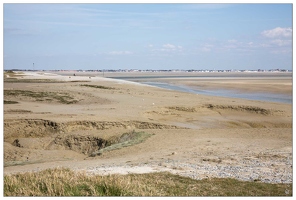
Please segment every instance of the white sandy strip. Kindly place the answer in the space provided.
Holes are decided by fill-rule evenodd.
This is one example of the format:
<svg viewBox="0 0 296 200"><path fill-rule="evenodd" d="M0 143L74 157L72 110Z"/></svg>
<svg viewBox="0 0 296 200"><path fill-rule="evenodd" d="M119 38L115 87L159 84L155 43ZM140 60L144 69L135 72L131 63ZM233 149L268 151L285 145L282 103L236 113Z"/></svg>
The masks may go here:
<svg viewBox="0 0 296 200"><path fill-rule="evenodd" d="M128 174L140 174L157 172L164 171L171 171L171 170L166 168L158 169L160 168L156 169L154 167L148 166L137 166L129 167L119 166L116 166L112 167L97 167L85 170L82 171L84 171L88 174L91 175L102 175L121 174L123 175ZM77 169L77 171L81 171L81 169Z"/></svg>
<svg viewBox="0 0 296 200"><path fill-rule="evenodd" d="M291 169L288 164L284 172L280 170L276 171L265 166L256 166L256 162L252 162L247 166L242 166L216 165L206 164L202 165L198 164L176 163L172 160L171 166L169 162L164 166L158 166L154 165L146 166L103 166L80 168L73 169L78 172L85 172L86 174L91 176L96 175L103 175L101 176L116 174L140 174L158 172L167 172L185 177L189 177L193 179L200 180L206 178L232 178L243 181L253 181L259 178L262 182L269 183L293 183L293 174Z"/></svg>
<svg viewBox="0 0 296 200"><path fill-rule="evenodd" d="M97 77L79 76L65 76L51 73L35 72L29 72L25 71L24 70L23 75L25 75L20 78L27 79L52 79L62 81L66 81L64 82L71 81L88 81L92 82L107 81L114 82L118 84L128 84L145 86L150 87L155 87L153 86L147 85L139 83L129 81L125 80L108 78L104 77Z"/></svg>

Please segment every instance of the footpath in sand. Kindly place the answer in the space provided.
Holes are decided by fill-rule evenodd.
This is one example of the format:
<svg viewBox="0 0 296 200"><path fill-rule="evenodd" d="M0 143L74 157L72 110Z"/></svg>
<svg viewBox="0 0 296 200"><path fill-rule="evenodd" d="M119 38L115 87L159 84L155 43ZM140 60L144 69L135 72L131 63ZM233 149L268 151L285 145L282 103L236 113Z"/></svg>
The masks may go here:
<svg viewBox="0 0 296 200"><path fill-rule="evenodd" d="M49 168L64 167L93 174L128 173L145 173L161 171L168 171L172 173L197 179L216 177L228 177L248 181L259 181L271 183L292 183L292 104L286 104L207 96L162 89L137 83L100 77L77 76L63 76L47 73L32 73L4 76L4 174L41 170ZM103 149L112 138L119 138L125 133L139 132L149 134L142 142L113 150L97 153L99 149ZM291 91L292 86L285 81L280 87L278 78L276 88L282 87L284 91ZM249 83L239 82L245 87ZM194 84L192 80L186 84ZM225 84L232 85L229 80ZM272 90L271 83L268 90ZM264 81L265 88L268 83Z"/></svg>

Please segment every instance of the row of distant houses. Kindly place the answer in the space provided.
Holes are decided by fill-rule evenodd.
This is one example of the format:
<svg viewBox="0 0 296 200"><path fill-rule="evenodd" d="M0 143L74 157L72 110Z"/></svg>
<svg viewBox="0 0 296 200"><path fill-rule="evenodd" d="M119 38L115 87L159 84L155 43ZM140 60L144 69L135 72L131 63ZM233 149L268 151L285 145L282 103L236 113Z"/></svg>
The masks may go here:
<svg viewBox="0 0 296 200"><path fill-rule="evenodd" d="M280 69L275 69L265 70L261 69L255 70L197 70L193 69L187 70L155 70L149 69L145 70L135 69L122 69L114 70L110 69L106 70L105 69L99 70L32 70L14 69L10 69L8 70L3 70L6 71L53 71L64 72L62 71L69 72L292 72L292 70Z"/></svg>

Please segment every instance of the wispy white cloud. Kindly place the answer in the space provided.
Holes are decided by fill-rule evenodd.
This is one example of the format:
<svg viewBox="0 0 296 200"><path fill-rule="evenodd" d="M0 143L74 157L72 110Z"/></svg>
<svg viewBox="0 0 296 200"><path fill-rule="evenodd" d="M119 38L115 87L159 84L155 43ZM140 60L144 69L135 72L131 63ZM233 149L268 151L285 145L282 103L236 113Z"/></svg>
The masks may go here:
<svg viewBox="0 0 296 200"><path fill-rule="evenodd" d="M208 52L212 51L212 50L214 47L214 45L206 43L207 44L203 44L200 46L200 50L203 52Z"/></svg>
<svg viewBox="0 0 296 200"><path fill-rule="evenodd" d="M292 35L292 28L288 27L289 28L284 28L279 27L269 30L265 30L261 33L264 37L271 38L284 38L291 37Z"/></svg>
<svg viewBox="0 0 296 200"><path fill-rule="evenodd" d="M74 26L81 26L98 27L109 27L110 25L97 24L85 23L74 22L60 21L50 21L32 20L5 20L5 22L10 23L15 23L32 24L47 25L62 25L67 26L65 25Z"/></svg>
<svg viewBox="0 0 296 200"><path fill-rule="evenodd" d="M210 52L220 53L225 52L232 52L234 53L243 52L245 53L253 51L256 49L258 49L258 44L252 41L240 41L236 39L228 39L230 40L222 41L224 40L216 41L209 41L206 43L200 45L198 49L200 53L201 52L205 52L203 53Z"/></svg>
<svg viewBox="0 0 296 200"><path fill-rule="evenodd" d="M210 40L206 41L202 44L197 47L199 53L204 52L204 53L209 52L213 52L220 53L224 52L241 53L249 54L253 52L257 52L259 51L269 53L275 54L274 53L280 54L291 53L292 51L292 28L284 28L278 27L273 29L269 30L262 31L262 32L258 34L264 37L253 38L248 41L244 39L239 39L217 40Z"/></svg>
<svg viewBox="0 0 296 200"><path fill-rule="evenodd" d="M279 54L277 55L282 54L291 54L291 50L287 49L275 49L271 50L271 53L274 54Z"/></svg>
<svg viewBox="0 0 296 200"><path fill-rule="evenodd" d="M3 31L4 29L4 34L13 35L32 35L30 34L32 33L27 30L22 29L18 28L4 28Z"/></svg>
<svg viewBox="0 0 296 200"><path fill-rule="evenodd" d="M181 55L185 55L186 53L187 52L183 50L185 49L180 45L179 45L168 43L161 45L148 45L148 49L150 52L150 54L148 55L155 57L172 57Z"/></svg>
<svg viewBox="0 0 296 200"><path fill-rule="evenodd" d="M130 55L134 53L130 51L129 51L112 51L107 54L112 55Z"/></svg>
<svg viewBox="0 0 296 200"><path fill-rule="evenodd" d="M169 44L165 44L162 46L166 49L175 49L176 48L175 45Z"/></svg>
<svg viewBox="0 0 296 200"><path fill-rule="evenodd" d="M154 29L158 29L162 27L158 26L155 26L154 21L162 17L161 13L154 13L148 12L144 13L138 12L129 12L119 11L105 10L98 8L84 8L83 5L75 4L34 4L30 5L22 4L17 4L14 6L5 6L5 9L9 11L4 17L5 22L12 24L22 24L27 26L25 27L29 27L33 24L38 23L40 27L49 25L53 25L76 26L79 28L80 26L99 27L105 27L124 28L129 27L133 28Z"/></svg>
<svg viewBox="0 0 296 200"><path fill-rule="evenodd" d="M266 30L262 32L261 33L262 36L267 39L265 42L265 46L274 47L287 47L287 49L283 51L283 50L280 51L276 50L277 54L279 52L283 53L292 51L291 47L292 43L292 28L290 27L285 28L279 27L269 30ZM275 51L273 50L272 50L273 52Z"/></svg>
<svg viewBox="0 0 296 200"><path fill-rule="evenodd" d="M162 49L161 47L160 51L171 51L169 52L178 51L182 51L183 49L183 47L179 45L174 45L169 43L167 44L162 45Z"/></svg>
<svg viewBox="0 0 296 200"><path fill-rule="evenodd" d="M226 42L230 43L237 43L237 40L233 39L231 39Z"/></svg>
<svg viewBox="0 0 296 200"><path fill-rule="evenodd" d="M223 9L234 6L236 4L223 4L219 3L221 4L211 3L196 3L194 4L186 4L182 6L180 6L184 9L189 9L193 10L191 9L198 10L218 10Z"/></svg>
<svg viewBox="0 0 296 200"><path fill-rule="evenodd" d="M232 40L229 40L226 42L227 43L222 46L228 50L233 49L237 49L241 44L241 43L234 39L230 39Z"/></svg>
<svg viewBox="0 0 296 200"><path fill-rule="evenodd" d="M273 40L269 43L274 44L278 46L287 46L291 44L293 42L290 40L276 39L274 40Z"/></svg>

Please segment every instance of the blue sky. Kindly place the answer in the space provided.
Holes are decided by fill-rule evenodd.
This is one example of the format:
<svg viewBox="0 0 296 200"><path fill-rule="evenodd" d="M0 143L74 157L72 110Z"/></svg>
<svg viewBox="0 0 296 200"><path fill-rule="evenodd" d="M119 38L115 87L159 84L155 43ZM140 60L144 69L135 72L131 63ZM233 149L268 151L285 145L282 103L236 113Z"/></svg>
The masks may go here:
<svg viewBox="0 0 296 200"><path fill-rule="evenodd" d="M41 70L60 69L65 70L80 69L199 69L292 69L292 4L175 4L23 4L12 4L4 3L3 8L3 47L4 69L32 69L34 64L34 68Z"/></svg>

